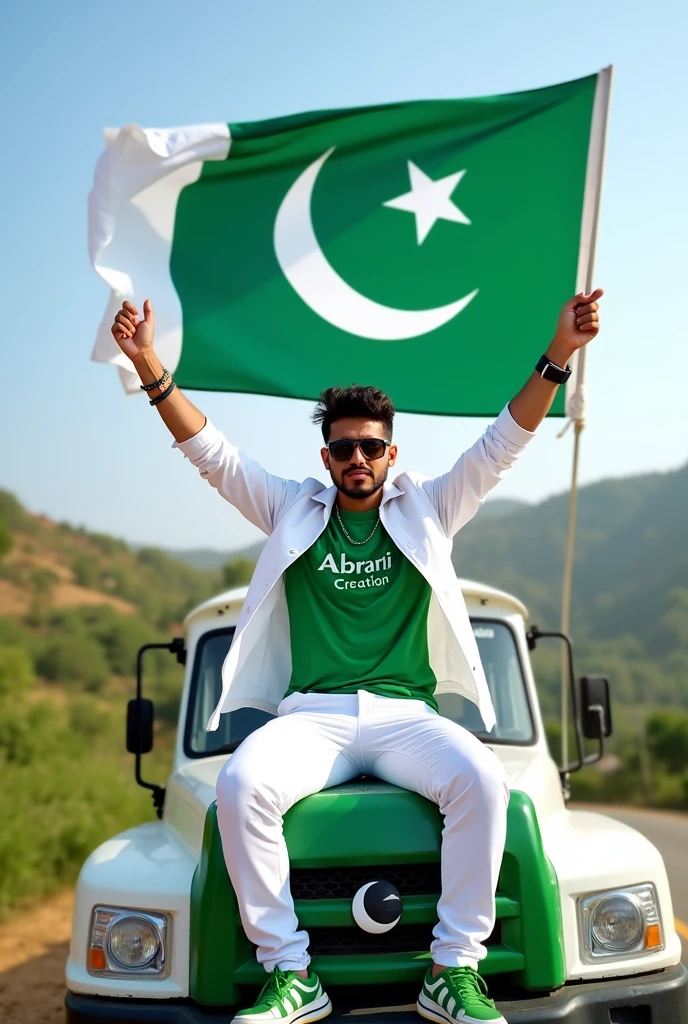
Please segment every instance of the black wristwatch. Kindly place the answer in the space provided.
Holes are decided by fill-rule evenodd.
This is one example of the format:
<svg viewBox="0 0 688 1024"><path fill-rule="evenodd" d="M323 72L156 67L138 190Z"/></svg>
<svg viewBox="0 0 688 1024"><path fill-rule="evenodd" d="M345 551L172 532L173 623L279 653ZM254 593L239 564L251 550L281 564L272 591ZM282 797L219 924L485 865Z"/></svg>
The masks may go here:
<svg viewBox="0 0 688 1024"><path fill-rule="evenodd" d="M568 380L572 372L570 364L564 369L549 360L547 356L543 354L537 363L535 367L536 372L545 379L558 384L563 384Z"/></svg>

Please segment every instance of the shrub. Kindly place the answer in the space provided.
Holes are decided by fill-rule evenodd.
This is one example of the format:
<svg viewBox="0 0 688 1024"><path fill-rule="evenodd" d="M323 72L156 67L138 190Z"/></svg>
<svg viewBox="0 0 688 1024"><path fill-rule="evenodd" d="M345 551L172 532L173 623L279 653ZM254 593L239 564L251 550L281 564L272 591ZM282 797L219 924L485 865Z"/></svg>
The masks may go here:
<svg viewBox="0 0 688 1024"><path fill-rule="evenodd" d="M58 575L49 569L43 567L32 570L29 577L31 587L32 587L36 596L45 598L49 598L55 585L60 581Z"/></svg>
<svg viewBox="0 0 688 1024"><path fill-rule="evenodd" d="M152 816L149 795L134 784L129 770L121 758L65 749L29 764L2 764L3 785L0 789L0 888L0 914L26 897L38 899L64 885L73 883L80 866L95 847L114 834Z"/></svg>
<svg viewBox="0 0 688 1024"><path fill-rule="evenodd" d="M20 530L24 532L36 532L38 525L36 521L23 507L13 494L5 490L0 489L0 517L8 528L12 531Z"/></svg>
<svg viewBox="0 0 688 1024"><path fill-rule="evenodd" d="M79 745L66 729L63 723L63 712L50 700L43 699L34 703L4 700L0 706L0 760L4 758L5 762L26 766L36 763L48 761L57 754L64 757L64 750L70 750L70 756L78 755Z"/></svg>
<svg viewBox="0 0 688 1024"><path fill-rule="evenodd" d="M100 690L110 675L109 667L102 647L97 641L86 635L60 635L48 642L37 659L36 666L38 674L48 680L65 684L82 683L90 690Z"/></svg>
<svg viewBox="0 0 688 1024"><path fill-rule="evenodd" d="M255 566L255 562L245 557L236 557L225 564L223 568L223 578L224 586L229 589L246 585L250 582Z"/></svg>
<svg viewBox="0 0 688 1024"><path fill-rule="evenodd" d="M35 637L20 620L10 616L0 616L0 646L18 646L30 652L35 645Z"/></svg>
<svg viewBox="0 0 688 1024"><path fill-rule="evenodd" d="M134 616L119 616L95 629L95 634L102 645L112 672L119 675L134 675L136 670L136 659L139 648L146 643L166 641L168 637L164 637L149 624Z"/></svg>
<svg viewBox="0 0 688 1024"><path fill-rule="evenodd" d="M110 732L114 724L112 713L98 704L92 696L84 695L71 699L68 708L68 718L70 730L80 737L84 738L92 743L106 735Z"/></svg>
<svg viewBox="0 0 688 1024"><path fill-rule="evenodd" d="M8 527L2 518L0 518L0 560L7 554L13 545L13 537Z"/></svg>
<svg viewBox="0 0 688 1024"><path fill-rule="evenodd" d="M574 800L585 801L600 801L604 785L604 778L599 771L591 769L587 769L581 772L575 773L571 776L571 795Z"/></svg>
<svg viewBox="0 0 688 1024"><path fill-rule="evenodd" d="M129 546L123 541L105 534L95 533L87 533L88 539L106 556L111 556L125 554L129 552Z"/></svg>
<svg viewBox="0 0 688 1024"><path fill-rule="evenodd" d="M688 772L684 774L670 774L656 770L652 773L651 788L651 801L654 806L681 809L687 806L687 798L686 783L688 779Z"/></svg>
<svg viewBox="0 0 688 1024"><path fill-rule="evenodd" d="M155 719L165 727L174 728L177 722L184 677L184 670L176 661L173 656L165 652L159 652L158 656L152 655L145 668L144 686L148 695L154 700L155 708Z"/></svg>
<svg viewBox="0 0 688 1024"><path fill-rule="evenodd" d="M13 646L0 646L0 699L7 698L13 698L30 690L34 683L34 674L32 661L27 653L19 647Z"/></svg>
<svg viewBox="0 0 688 1024"><path fill-rule="evenodd" d="M62 634L76 634L81 635L85 632L90 635L96 635L101 631L108 628L113 621L119 617L119 613L114 610L111 606L102 604L94 604L63 610L55 611L51 613L49 624L51 629Z"/></svg>
<svg viewBox="0 0 688 1024"><path fill-rule="evenodd" d="M79 554L72 560L72 569L76 583L86 588L96 588L99 580L100 573L97 565L92 557L84 554Z"/></svg>
<svg viewBox="0 0 688 1024"><path fill-rule="evenodd" d="M647 721L647 739L648 747L655 761L661 765L670 773L678 773L688 770L688 714L680 712L661 711L651 715Z"/></svg>

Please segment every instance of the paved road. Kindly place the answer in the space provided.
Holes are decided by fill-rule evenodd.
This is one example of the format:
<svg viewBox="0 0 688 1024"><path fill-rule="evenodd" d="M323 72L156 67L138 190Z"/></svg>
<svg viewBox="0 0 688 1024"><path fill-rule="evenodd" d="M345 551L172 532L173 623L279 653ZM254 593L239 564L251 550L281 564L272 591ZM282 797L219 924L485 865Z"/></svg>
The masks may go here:
<svg viewBox="0 0 688 1024"><path fill-rule="evenodd" d="M670 884L677 930L681 936L683 948L683 960L688 965L688 815L669 812L604 807L601 811L633 827L643 834L660 850L666 866Z"/></svg>

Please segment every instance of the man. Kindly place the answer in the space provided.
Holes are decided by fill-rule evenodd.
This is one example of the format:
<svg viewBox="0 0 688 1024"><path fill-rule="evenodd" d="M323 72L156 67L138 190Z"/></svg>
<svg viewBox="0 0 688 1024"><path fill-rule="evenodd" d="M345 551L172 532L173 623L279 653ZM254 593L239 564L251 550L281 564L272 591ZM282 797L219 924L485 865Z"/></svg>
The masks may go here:
<svg viewBox="0 0 688 1024"><path fill-rule="evenodd" d="M393 403L373 387L331 388L324 392L313 417L323 432L322 461L335 486L327 488L313 478L299 483L271 475L231 445L177 389L154 352L154 311L146 299L143 318L125 301L111 331L181 450L213 487L269 536L254 575L223 672L223 694L208 726L217 729L220 714L245 705L276 711L276 717L246 738L221 771L217 785L218 817L227 869L237 896L243 926L269 976L254 1006L237 1013L234 1022L313 1021L330 1014L332 1004L309 966L308 935L298 927L289 886L289 861L282 829L283 814L300 798L366 773L418 793L437 804L445 819L442 840L442 890L431 952L433 958L416 1005L421 1015L435 1021L504 1022L476 969L495 920L495 892L504 848L509 791L500 761L476 736L437 713L436 691L460 693L478 704L487 731L494 725L494 712L464 603L451 562L451 537L475 514L487 493L516 459L548 411L573 353L598 333L598 291L573 297L561 310L554 338L530 379L478 441L445 475L432 479L406 473L390 484L386 478L398 455L392 440Z"/></svg>

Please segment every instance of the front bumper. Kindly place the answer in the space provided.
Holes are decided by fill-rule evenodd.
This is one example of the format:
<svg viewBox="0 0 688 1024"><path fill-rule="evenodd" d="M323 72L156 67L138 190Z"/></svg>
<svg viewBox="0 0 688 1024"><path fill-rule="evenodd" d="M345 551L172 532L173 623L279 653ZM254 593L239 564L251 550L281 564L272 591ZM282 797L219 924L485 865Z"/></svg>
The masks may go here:
<svg viewBox="0 0 688 1024"><path fill-rule="evenodd" d="M501 1000L494 984L498 1007L510 1024L666 1024L688 1024L688 969L681 964L650 974L592 982L571 983L550 994L521 998L510 998L507 992ZM66 999L66 1024L131 1024L138 1021L153 1024L225 1024L232 1016L231 1010L206 1009L191 1001L142 1001L89 996L68 992ZM357 1000L350 990L341 993L329 991L336 1009L329 1019L330 1024L351 1024L355 1013L355 1024L417 1024L419 1019L414 1002L392 1006L385 1002L385 992L372 993L365 988ZM415 994L403 994L415 1000Z"/></svg>

